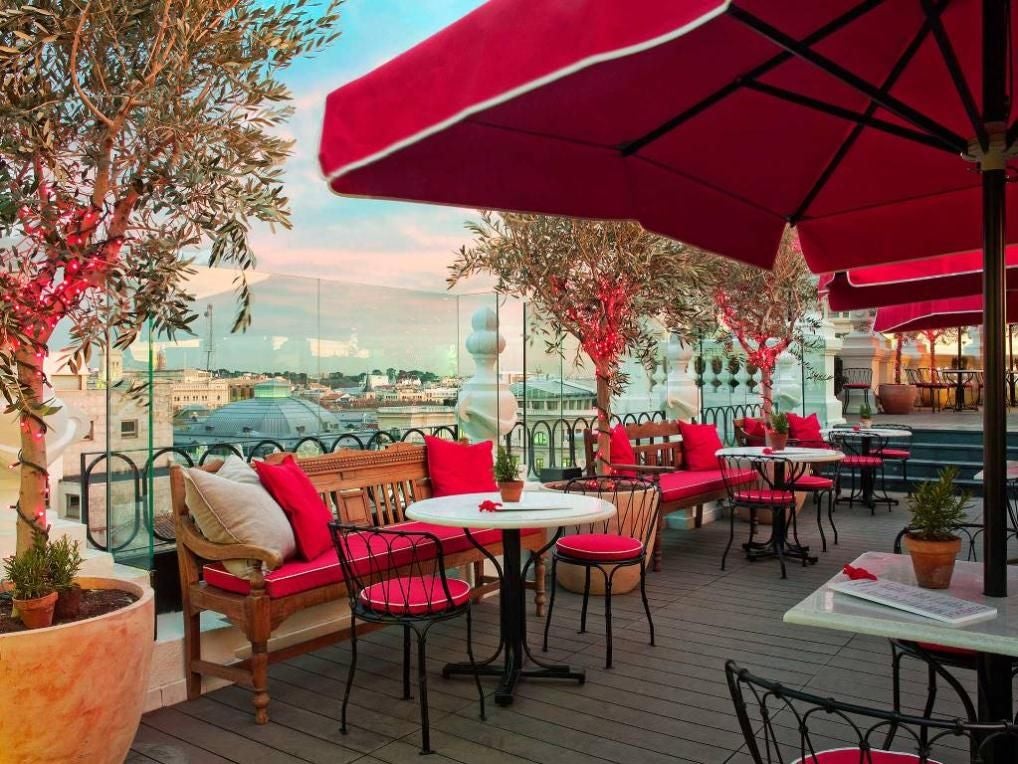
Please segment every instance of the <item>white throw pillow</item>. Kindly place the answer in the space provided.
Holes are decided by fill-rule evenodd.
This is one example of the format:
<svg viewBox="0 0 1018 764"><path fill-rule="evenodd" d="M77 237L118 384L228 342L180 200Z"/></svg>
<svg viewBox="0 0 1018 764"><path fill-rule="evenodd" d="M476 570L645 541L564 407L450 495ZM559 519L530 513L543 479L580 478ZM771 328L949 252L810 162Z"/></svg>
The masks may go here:
<svg viewBox="0 0 1018 764"><path fill-rule="evenodd" d="M278 552L284 560L293 556L297 549L292 529L284 512L267 491L258 483L239 482L198 468L189 468L184 471L186 501L189 509L203 535L212 542L228 544L235 543L252 544ZM224 560L224 567L234 575L248 577L254 562L249 560Z"/></svg>
<svg viewBox="0 0 1018 764"><path fill-rule="evenodd" d="M261 483L257 473L252 466L240 457L234 454L227 455L223 463L215 474L226 479L241 483L255 485L261 487Z"/></svg>

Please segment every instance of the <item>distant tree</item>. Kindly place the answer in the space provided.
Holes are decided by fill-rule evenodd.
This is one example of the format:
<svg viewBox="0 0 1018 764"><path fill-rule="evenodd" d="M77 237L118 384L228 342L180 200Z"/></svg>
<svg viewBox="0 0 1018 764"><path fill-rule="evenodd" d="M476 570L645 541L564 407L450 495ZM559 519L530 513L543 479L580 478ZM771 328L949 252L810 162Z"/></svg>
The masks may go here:
<svg viewBox="0 0 1018 764"><path fill-rule="evenodd" d="M449 286L478 273L491 273L497 278L496 292L528 301L535 331L545 335L549 352L561 352L565 334L579 341L578 353L585 353L593 363L597 382L597 401L599 470L603 471L610 458L610 398L623 390L626 379L619 366L623 355L628 351L643 360L656 351L656 338L647 321L658 314L665 299L687 275L683 244L647 232L638 223L627 221L596 221L511 213L497 214L482 212L480 220L466 223L473 237L472 245L462 248L450 268Z"/></svg>
<svg viewBox="0 0 1018 764"><path fill-rule="evenodd" d="M71 366L86 365L93 346L111 336L119 347L128 347L146 321L170 337L194 320L184 282L190 270L181 249L208 244L211 264L236 266L240 308L233 328L242 330L249 322L250 295L242 272L254 264L247 237L253 221L289 227L288 201L282 194L281 169L292 143L277 131L290 113L288 91L277 75L297 57L318 50L336 37L337 1L311 12L306 0L284 5L247 0L164 0L157 2L114 0L34 0L0 5L0 390L20 419L22 432L18 549L28 548L34 530L43 530L47 486L43 363L55 325L65 319L71 324Z"/></svg>
<svg viewBox="0 0 1018 764"><path fill-rule="evenodd" d="M394 367L390 367L386 369L386 375L391 382L397 379L399 375L398 376L397 371Z"/></svg>

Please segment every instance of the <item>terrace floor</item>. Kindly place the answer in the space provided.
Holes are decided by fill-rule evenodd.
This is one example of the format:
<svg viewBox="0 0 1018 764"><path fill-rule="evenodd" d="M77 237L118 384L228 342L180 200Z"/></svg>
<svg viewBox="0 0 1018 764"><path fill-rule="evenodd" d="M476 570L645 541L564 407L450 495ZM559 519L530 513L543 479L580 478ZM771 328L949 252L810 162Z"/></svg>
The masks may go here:
<svg viewBox="0 0 1018 764"><path fill-rule="evenodd" d="M727 533L727 520L693 531L666 531L665 570L650 576L648 585L657 631L657 646L650 648L638 593L615 597L615 667L604 670L601 602L593 600L588 634L577 634L580 597L559 592L552 632L552 658L588 668L587 684L530 681L519 685L514 705L502 709L489 701L487 722L479 720L474 684L468 679L442 680L439 671L444 661L465 659L463 623L454 622L438 627L429 641L432 742L437 752L428 763L523 764L527 762L649 764L687 762L747 764L723 673L723 662L730 657L761 674L822 693L877 706L890 705L889 649L886 640L783 624L782 614L863 551L889 550L907 512L840 508L836 514L841 542L809 569L790 564L788 580L780 580L776 561L746 562L733 553L726 573L718 568ZM253 723L248 691L232 687L144 716L129 763L312 762L375 764L419 761L418 705L400 698L401 633L388 629L365 637L351 702L349 736L338 733L338 718L350 647L345 643L280 664L271 669L271 723L260 727ZM498 603L488 599L475 610L475 647L479 655L497 645ZM904 701L915 712L925 700L925 671L905 661ZM938 701L937 711L953 716L961 709L945 687ZM804 536L819 543L810 512L803 515ZM531 634L541 626L532 619Z"/></svg>

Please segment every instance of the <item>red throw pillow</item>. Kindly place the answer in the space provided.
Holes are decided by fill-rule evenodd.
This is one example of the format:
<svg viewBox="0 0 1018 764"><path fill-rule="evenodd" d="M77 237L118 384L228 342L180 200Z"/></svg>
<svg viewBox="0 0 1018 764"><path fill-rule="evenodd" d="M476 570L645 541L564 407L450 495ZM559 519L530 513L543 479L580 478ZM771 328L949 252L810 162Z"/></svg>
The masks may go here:
<svg viewBox="0 0 1018 764"><path fill-rule="evenodd" d="M685 469L696 471L714 470L718 469L718 461L715 452L723 447L718 434L716 426L711 424L694 424L679 421L679 425L682 438L683 461Z"/></svg>
<svg viewBox="0 0 1018 764"><path fill-rule="evenodd" d="M298 555L305 560L312 561L333 546L328 524L334 518L310 480L291 455L286 455L280 464L269 464L263 461L253 462L261 483L285 512L293 529Z"/></svg>
<svg viewBox="0 0 1018 764"><path fill-rule="evenodd" d="M821 433L821 425L816 413L811 414L807 417L803 417L789 412L787 415L789 423L789 435L792 440L798 441L804 443L819 443L823 441L823 437Z"/></svg>
<svg viewBox="0 0 1018 764"><path fill-rule="evenodd" d="M469 445L425 435L428 467L433 497L469 493L492 492L498 490L494 477L494 469L491 440Z"/></svg>
<svg viewBox="0 0 1018 764"><path fill-rule="evenodd" d="M636 464L636 456L631 443L626 433L624 425L619 424L612 428L610 446L610 462L620 464ZM638 471L612 469L613 474L624 477L634 477L638 475Z"/></svg>
<svg viewBox="0 0 1018 764"><path fill-rule="evenodd" d="M746 435L752 438L765 438L765 427L762 420L747 418L743 420L742 428Z"/></svg>

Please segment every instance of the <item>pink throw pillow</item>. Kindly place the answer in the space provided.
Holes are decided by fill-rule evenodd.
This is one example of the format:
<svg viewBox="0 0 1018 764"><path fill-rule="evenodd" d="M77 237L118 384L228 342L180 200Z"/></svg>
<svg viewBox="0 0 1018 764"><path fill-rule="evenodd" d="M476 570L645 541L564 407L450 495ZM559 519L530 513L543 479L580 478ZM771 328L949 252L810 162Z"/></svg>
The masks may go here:
<svg viewBox="0 0 1018 764"><path fill-rule="evenodd" d="M682 444L684 467L689 470L694 471L714 470L719 468L715 452L723 447L718 434L716 426L711 424L694 424L679 421L679 425L682 438Z"/></svg>
<svg viewBox="0 0 1018 764"><path fill-rule="evenodd" d="M610 444L610 462L617 464L636 464L636 456L631 443L626 433L624 425L619 424L612 428ZM613 469L613 474L623 477L635 477L639 474L636 470Z"/></svg>
<svg viewBox="0 0 1018 764"><path fill-rule="evenodd" d="M431 436L425 436L428 467L433 496L437 497L441 496L470 493L492 492L498 490L494 477L494 466L492 454L492 442L488 441L467 445Z"/></svg>
<svg viewBox="0 0 1018 764"><path fill-rule="evenodd" d="M310 480L291 455L287 455L280 464L269 464L263 461L254 461L253 465L263 486L285 512L293 530L298 554L302 559L312 561L333 546L328 524L334 518Z"/></svg>

